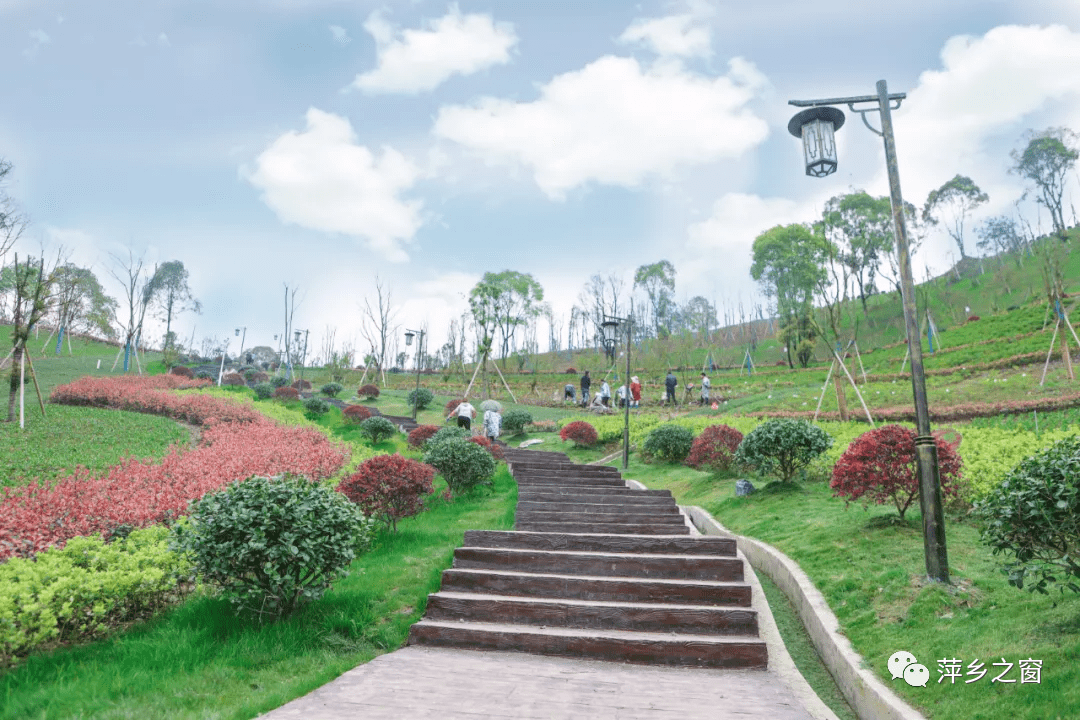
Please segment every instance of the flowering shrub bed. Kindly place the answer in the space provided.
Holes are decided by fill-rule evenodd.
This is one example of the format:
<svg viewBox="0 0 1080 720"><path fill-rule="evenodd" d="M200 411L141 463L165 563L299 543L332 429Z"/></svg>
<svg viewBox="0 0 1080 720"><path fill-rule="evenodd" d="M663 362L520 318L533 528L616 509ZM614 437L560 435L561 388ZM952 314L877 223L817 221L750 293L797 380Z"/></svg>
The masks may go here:
<svg viewBox="0 0 1080 720"><path fill-rule="evenodd" d="M253 409L222 400L201 395L177 395L164 391L171 390L207 387L211 384L205 380L187 379L173 374L137 377L94 378L88 377L55 388L50 395L50 401L63 404L99 407L161 415L201 426L211 419L230 422L257 420L261 416Z"/></svg>

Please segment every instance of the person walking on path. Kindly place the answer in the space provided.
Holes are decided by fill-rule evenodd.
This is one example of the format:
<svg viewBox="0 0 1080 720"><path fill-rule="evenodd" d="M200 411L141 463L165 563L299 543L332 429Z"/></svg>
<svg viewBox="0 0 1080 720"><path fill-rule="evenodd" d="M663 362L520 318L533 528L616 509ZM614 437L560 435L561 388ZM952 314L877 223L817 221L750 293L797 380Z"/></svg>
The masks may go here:
<svg viewBox="0 0 1080 720"><path fill-rule="evenodd" d="M474 407L464 399L447 417L448 421L451 417L456 416L458 427L471 431L471 421L475 413Z"/></svg>
<svg viewBox="0 0 1080 720"><path fill-rule="evenodd" d="M675 392L678 384L678 380L673 371L674 370L670 370L665 379L665 386L666 390L665 405L669 400L673 406L677 404L676 399Z"/></svg>
<svg viewBox="0 0 1080 720"><path fill-rule="evenodd" d="M641 399L642 391L642 387L638 377L634 375L631 379L630 389L632 402L631 403L631 407L635 408L639 407L639 403Z"/></svg>
<svg viewBox="0 0 1080 720"><path fill-rule="evenodd" d="M591 379L588 370L586 370L580 379L580 383L583 405L584 406L588 405L590 398Z"/></svg>
<svg viewBox="0 0 1080 720"><path fill-rule="evenodd" d="M600 395L602 403L605 407L610 407L611 391L610 387L606 379L604 379L601 384Z"/></svg>
<svg viewBox="0 0 1080 720"><path fill-rule="evenodd" d="M500 434L501 428L502 417L498 410L488 410L484 412L483 423L484 435L494 444Z"/></svg>
<svg viewBox="0 0 1080 720"><path fill-rule="evenodd" d="M710 380L705 372L701 372L701 377L700 402L699 404L703 406L709 404L711 384Z"/></svg>

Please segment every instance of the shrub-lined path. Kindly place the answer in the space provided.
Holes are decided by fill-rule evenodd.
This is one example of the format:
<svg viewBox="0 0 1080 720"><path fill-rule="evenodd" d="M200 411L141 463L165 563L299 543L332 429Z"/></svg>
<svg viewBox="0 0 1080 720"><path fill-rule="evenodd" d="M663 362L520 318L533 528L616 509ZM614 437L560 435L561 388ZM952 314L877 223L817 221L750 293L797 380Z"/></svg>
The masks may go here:
<svg viewBox="0 0 1080 720"><path fill-rule="evenodd" d="M806 719L811 717L779 676L767 669L767 654L733 540L696 535L667 491L632 490L612 467L574 465L561 453L507 450L519 491L515 532L468 531L439 592L429 596L426 616L411 629L409 646L351 670L329 684L264 716L272 718L641 718L676 717Z"/></svg>

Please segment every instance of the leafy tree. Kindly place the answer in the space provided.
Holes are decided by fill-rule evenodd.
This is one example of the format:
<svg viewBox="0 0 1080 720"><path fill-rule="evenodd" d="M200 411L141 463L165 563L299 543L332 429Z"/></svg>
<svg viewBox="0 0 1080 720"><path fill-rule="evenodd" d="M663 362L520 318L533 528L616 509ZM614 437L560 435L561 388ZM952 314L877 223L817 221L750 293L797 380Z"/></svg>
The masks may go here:
<svg viewBox="0 0 1080 720"><path fill-rule="evenodd" d="M13 351L9 385L9 396L7 422L13 422L16 417L16 398L21 388L20 373L20 366L23 356L27 352L26 345L31 332L48 311L53 298L54 270L46 274L44 258L38 260L35 268L35 258L29 258L20 266L16 252L12 276L14 300L12 335Z"/></svg>
<svg viewBox="0 0 1080 720"><path fill-rule="evenodd" d="M719 324L716 313L716 308L704 296L694 296L683 305L679 312L681 323L687 330L698 333L700 339L708 341L712 332Z"/></svg>
<svg viewBox="0 0 1080 720"><path fill-rule="evenodd" d="M1014 150L1011 154L1014 164L1011 170L1032 182L1038 192L1036 200L1050 211L1055 233L1064 240L1066 237L1062 206L1062 200L1067 173L1075 164L1080 154L1077 148L1078 135L1067 128L1050 128L1038 133L1030 132L1026 135L1027 143L1023 151Z"/></svg>
<svg viewBox="0 0 1080 720"><path fill-rule="evenodd" d="M670 322L674 309L675 269L671 262L663 259L655 263L640 266L635 273L634 280L634 287L643 289L648 297L654 325L654 335L659 337L662 327L670 332Z"/></svg>
<svg viewBox="0 0 1080 720"><path fill-rule="evenodd" d="M95 275L90 269L78 267L70 263L65 263L56 269L54 275L56 302L57 323L62 332L94 331L107 338L115 338L116 332L109 321L117 308L117 301L107 295ZM56 354L60 354L60 338L58 338Z"/></svg>
<svg viewBox="0 0 1080 720"><path fill-rule="evenodd" d="M182 261L174 260L163 263L157 267L151 280L152 294L166 323L166 348L170 345L173 338L171 331L171 322L175 314L190 310L196 313L201 313L201 303L194 298L188 284L189 274Z"/></svg>
<svg viewBox="0 0 1080 720"><path fill-rule="evenodd" d="M1002 215L987 218L977 230L980 239L976 245L984 252L1001 256L1006 253L1013 252L1019 253L1024 248L1025 240L1016 222L1012 217Z"/></svg>
<svg viewBox="0 0 1080 720"><path fill-rule="evenodd" d="M785 226L777 226L759 235L754 241L751 277L761 285L766 296L774 300L786 344L789 366L794 367L792 357L813 334L810 319L814 294L825 273L825 263L829 250L828 244L824 237L802 224L792 224ZM804 352L799 358L804 368L809 363L809 355ZM809 348L812 354L812 340Z"/></svg>
<svg viewBox="0 0 1080 720"><path fill-rule="evenodd" d="M858 285L864 316L868 317L867 298L875 286L875 280L886 257L894 245L890 199L886 197L875 198L863 191L833 197L826 203L822 220L822 232L835 246L835 260L843 264L849 275Z"/></svg>
<svg viewBox="0 0 1080 720"><path fill-rule="evenodd" d="M964 226L968 215L990 199L970 178L958 174L939 188L930 192L923 209L923 220L932 224L945 223L947 232L958 246L962 259L967 257L964 240Z"/></svg>
<svg viewBox="0 0 1080 720"><path fill-rule="evenodd" d="M497 273L487 272L470 294L470 306L480 311L482 315L485 336L493 335L496 329L501 337L501 358L505 367L513 339L518 328L525 326L543 310L543 289L532 275L509 270ZM474 298L478 301L478 306L473 303Z"/></svg>

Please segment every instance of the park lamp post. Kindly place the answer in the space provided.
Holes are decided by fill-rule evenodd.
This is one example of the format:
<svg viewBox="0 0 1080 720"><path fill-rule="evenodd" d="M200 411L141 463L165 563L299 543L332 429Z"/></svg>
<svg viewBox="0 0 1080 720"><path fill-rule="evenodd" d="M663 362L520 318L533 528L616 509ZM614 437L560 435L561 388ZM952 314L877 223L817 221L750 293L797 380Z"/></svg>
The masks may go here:
<svg viewBox="0 0 1080 720"><path fill-rule="evenodd" d="M623 455L622 469L627 471L629 456L629 412L631 399L630 380L630 374L631 368L630 364L632 332L632 317L622 318L605 315L605 320L601 323L605 344L610 350L614 361L617 335L621 323L625 325L627 339L626 354L626 374L624 380L625 391L624 408Z"/></svg>
<svg viewBox="0 0 1080 720"><path fill-rule="evenodd" d="M298 347L301 333L304 333L304 339L303 350L301 351L299 381L299 390L303 392L303 377L306 361L307 344L308 342L309 330L303 330L305 331L296 330L294 334L296 344Z"/></svg>
<svg viewBox="0 0 1080 720"><path fill-rule="evenodd" d="M421 367L424 333L423 329L415 331L407 329L405 333L405 342L407 347L412 345L413 337L419 334L419 337L416 354L416 392L414 399L412 410L412 419L416 422L417 416L417 404L416 400L420 386L420 371Z"/></svg>
<svg viewBox="0 0 1080 720"><path fill-rule="evenodd" d="M877 95L799 101L793 100L788 104L806 108L792 118L788 126L790 134L802 139L806 175L824 177L835 171L837 163L834 133L844 122L844 113L833 105L847 105L850 111L859 113L865 125L873 132L883 138L889 182L894 236L901 278L902 301L910 359L917 432L915 446L923 526L925 562L928 578L948 584L949 575L937 449L931 430L920 336L917 324L916 300L899 178L891 113L906 97L905 93L889 94L885 79L876 83ZM874 128L867 119L866 112L880 113L881 131Z"/></svg>
<svg viewBox="0 0 1080 720"><path fill-rule="evenodd" d="M222 348L222 354L221 363L219 369L219 373L217 382L217 386L220 387L222 382L223 372L227 350L228 344L227 335Z"/></svg>
<svg viewBox="0 0 1080 720"><path fill-rule="evenodd" d="M241 337L240 349L238 352L238 358L242 357L243 353L243 349L246 338L246 327L242 327L235 330L235 336Z"/></svg>

